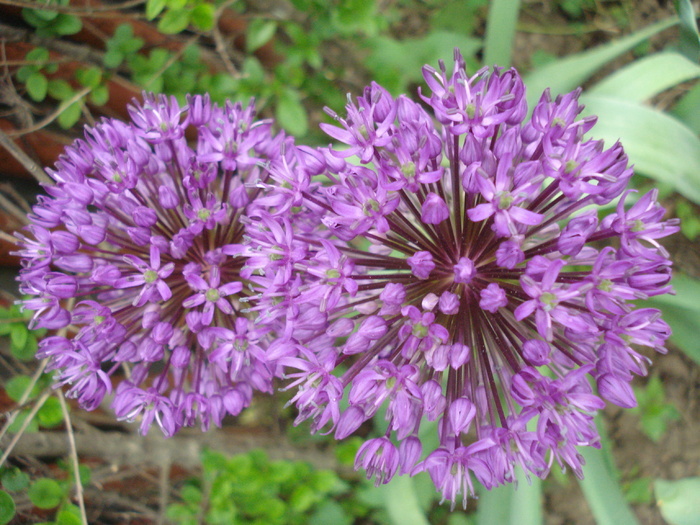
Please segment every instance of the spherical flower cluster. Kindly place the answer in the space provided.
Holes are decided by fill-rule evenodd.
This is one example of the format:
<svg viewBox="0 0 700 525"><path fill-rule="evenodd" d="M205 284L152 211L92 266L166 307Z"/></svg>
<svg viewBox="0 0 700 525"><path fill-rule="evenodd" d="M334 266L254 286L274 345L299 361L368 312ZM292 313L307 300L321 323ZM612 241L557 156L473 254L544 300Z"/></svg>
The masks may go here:
<svg viewBox="0 0 700 525"><path fill-rule="evenodd" d="M42 340L37 357L49 359L48 369L57 371L58 384L71 385L67 393L88 410L96 408L107 394L114 393L112 406L119 420L140 420L143 434L154 420L168 437L184 426L220 424L225 414L237 414L250 403L254 389L271 393L276 367L264 355L272 327L255 325L256 313L246 313L250 294L242 258L247 216L254 215L258 198L272 170L295 146L284 134L272 135L270 121L254 121L254 107L228 103L223 108L211 103L208 97L192 96L182 108L174 98L144 94L144 102L130 107L131 123L108 119L85 131L85 139L74 141L49 174L55 182L33 208L26 234L17 234L23 266L19 279L22 293L33 296L22 304L35 312L32 325L64 332ZM128 376L115 386L114 373L123 368Z"/></svg>
<svg viewBox="0 0 700 525"><path fill-rule="evenodd" d="M593 416L608 401L624 407L635 406L631 377L644 373L647 359L640 346L662 352L670 331L657 310L641 307L634 301L669 292L671 262L657 240L678 230L676 221L666 219L653 191L640 197L625 188L633 173L621 145L584 138L596 119L580 117L579 90L553 99L545 91L528 119L523 83L516 70L482 69L470 77L458 52L453 72L424 67L424 76L431 92L421 96L424 106L402 95L395 99L375 82L347 106L346 118L330 112L339 125L321 125L328 135L347 146L344 150L299 148L284 169L273 174L267 198L275 204L259 214L250 230L257 257L247 263L256 271L257 304L272 319L285 318L286 325L271 356L284 366L301 420L311 419L313 429L346 438L381 410L388 424L385 435L365 441L355 461L381 484L395 475L427 471L446 500L468 502L475 478L488 488L514 481L516 467L543 478L555 461L581 475L580 446L600 446ZM440 446L424 451L420 428L433 421ZM283 220L286 228L276 234L270 225Z"/></svg>

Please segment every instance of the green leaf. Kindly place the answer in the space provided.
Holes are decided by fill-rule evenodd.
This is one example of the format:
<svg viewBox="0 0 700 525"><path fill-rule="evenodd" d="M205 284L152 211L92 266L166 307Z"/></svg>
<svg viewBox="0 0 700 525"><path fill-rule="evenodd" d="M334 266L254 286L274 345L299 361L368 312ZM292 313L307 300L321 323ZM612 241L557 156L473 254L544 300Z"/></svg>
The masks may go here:
<svg viewBox="0 0 700 525"><path fill-rule="evenodd" d="M20 412L13 423L9 426L8 431L14 434L18 433L20 429L29 415L29 410L25 410ZM38 431L38 423L35 418L32 418L27 425L24 431L26 433L33 433Z"/></svg>
<svg viewBox="0 0 700 525"><path fill-rule="evenodd" d="M166 0L147 0L145 9L146 17L149 21L154 19L162 12L166 5Z"/></svg>
<svg viewBox="0 0 700 525"><path fill-rule="evenodd" d="M186 9L171 10L173 9L167 11L158 23L158 29L161 33L168 34L176 34L181 32L186 29L189 24L190 18L190 10Z"/></svg>
<svg viewBox="0 0 700 525"><path fill-rule="evenodd" d="M700 77L700 65L692 62L679 53L673 52L662 52L638 60L608 76L589 90L588 94L600 95L623 98L629 101L643 102L666 90L686 81Z"/></svg>
<svg viewBox="0 0 700 525"><path fill-rule="evenodd" d="M592 133L597 138L605 139L607 146L612 145L617 139L621 141L630 160L638 172L670 185L687 198L700 204L700 140L682 123L666 114L641 104L620 99L591 95L583 95L580 100L586 105L585 114L598 116L598 121Z"/></svg>
<svg viewBox="0 0 700 525"><path fill-rule="evenodd" d="M312 507L317 500L317 493L310 487L303 485L297 485L290 495L289 502L290 509L294 512L299 513L304 513Z"/></svg>
<svg viewBox="0 0 700 525"><path fill-rule="evenodd" d="M501 525L535 525L543 523L542 508L543 498L540 479L532 475L530 484L521 469L517 467L516 476L518 481L516 489L514 484L510 484L490 490L480 490L478 503L476 525L487 525L495 522Z"/></svg>
<svg viewBox="0 0 700 525"><path fill-rule="evenodd" d="M504 67L508 67L510 64L512 49L516 30L516 25L520 8L520 0L493 0L490 5L487 22L485 39L484 44L484 56L483 61L484 65L490 67L496 65Z"/></svg>
<svg viewBox="0 0 700 525"><path fill-rule="evenodd" d="M585 464L583 468L584 478L579 483L594 516L597 525L634 525L639 523L626 503L621 487L612 474L605 460L603 451L587 446L579 449L585 460Z"/></svg>
<svg viewBox="0 0 700 525"><path fill-rule="evenodd" d="M407 524L416 525L429 525L429 522L420 507L415 487L414 479L408 476L395 476L390 483L384 485L386 509L389 515L392 524L397 525L403 525Z"/></svg>
<svg viewBox="0 0 700 525"><path fill-rule="evenodd" d="M39 410L37 414L37 419L40 425L41 426L47 428L53 428L63 423L63 414L59 400L54 397L49 397L44 404Z"/></svg>
<svg viewBox="0 0 700 525"><path fill-rule="evenodd" d="M35 72L28 77L26 84L27 92L33 100L38 102L43 101L47 94L48 82L47 78L41 72Z"/></svg>
<svg viewBox="0 0 700 525"><path fill-rule="evenodd" d="M49 51L45 48L41 47L37 47L28 52L25 56L26 61L39 62L44 62L48 61L50 56Z"/></svg>
<svg viewBox="0 0 700 525"><path fill-rule="evenodd" d="M577 54L572 55L537 69L528 74L525 78L528 104L531 109L537 101L545 89L550 88L553 97L573 90L578 87L600 68L623 53L632 49L653 35L679 22L677 17L670 18L653 24L637 32L617 40Z"/></svg>
<svg viewBox="0 0 700 525"><path fill-rule="evenodd" d="M108 50L107 50L103 56L103 61L104 65L108 68L117 68L123 61L125 57L124 53L118 49L113 48Z"/></svg>
<svg viewBox="0 0 700 525"><path fill-rule="evenodd" d="M25 344L20 349L19 347L15 348L12 344L11 346L11 350L14 357L22 361L29 361L34 359L38 346L37 340L35 334L30 332L27 337Z"/></svg>
<svg viewBox="0 0 700 525"><path fill-rule="evenodd" d="M16 73L17 80L23 83L26 83L27 79L33 74L39 71L38 67L34 65L26 65L28 66L23 66L18 69Z"/></svg>
<svg viewBox="0 0 700 525"><path fill-rule="evenodd" d="M677 295L666 295L654 297L644 303L651 307L658 308L662 311L663 319L671 326L672 332L670 340L684 351L686 355L700 365L700 345L697 334L697 327L700 322L700 303L697 299L700 295L700 280L694 279L676 271L673 278L672 283Z"/></svg>
<svg viewBox="0 0 700 525"><path fill-rule="evenodd" d="M352 517L346 513L346 512L340 504L333 500L325 500L310 517L308 521L308 525L326 525L330 524L337 525L351 525L353 521Z"/></svg>
<svg viewBox="0 0 700 525"><path fill-rule="evenodd" d="M49 509L57 507L61 502L64 496L64 492L60 484L55 480L48 478L41 478L32 483L28 491L28 496L33 505L42 509Z"/></svg>
<svg viewBox="0 0 700 525"><path fill-rule="evenodd" d="M286 89L278 96L276 108L276 117L280 125L288 132L296 136L304 136L308 131L308 120L306 111L301 103L299 94L296 90Z"/></svg>
<svg viewBox="0 0 700 525"><path fill-rule="evenodd" d="M67 129L73 126L77 123L80 118L82 112L83 102L81 101L77 101L65 108L57 118L59 124L63 129Z"/></svg>
<svg viewBox="0 0 700 525"><path fill-rule="evenodd" d="M80 513L80 509L74 505L66 505L57 513L55 525L82 525L82 521Z"/></svg>
<svg viewBox="0 0 700 525"><path fill-rule="evenodd" d="M0 489L0 525L4 525L9 523L14 516L16 511L15 504L13 498L6 492Z"/></svg>
<svg viewBox="0 0 700 525"><path fill-rule="evenodd" d="M100 83L102 79L102 72L100 68L94 67L88 68L81 68L76 70L75 74L76 78L81 85L85 87L96 88Z"/></svg>
<svg viewBox="0 0 700 525"><path fill-rule="evenodd" d="M53 98L59 100L64 100L69 98L73 96L75 92L71 86L66 80L62 79L51 79L48 84L48 94Z"/></svg>
<svg viewBox="0 0 700 525"><path fill-rule="evenodd" d="M30 478L27 474L16 467L6 470L2 475L2 482L3 488L11 492L18 492L26 489L29 485Z"/></svg>
<svg viewBox="0 0 700 525"><path fill-rule="evenodd" d="M100 85L91 91L90 96L90 101L94 104L99 106L103 106L108 102L109 98L109 90L106 85Z"/></svg>
<svg viewBox="0 0 700 525"><path fill-rule="evenodd" d="M8 380L5 384L5 389L7 394L13 401L18 402L22 397L30 386L32 382L32 378L25 375L16 375ZM35 384L28 398L26 399L32 399L36 397L40 391L39 386Z"/></svg>
<svg viewBox="0 0 700 525"><path fill-rule="evenodd" d="M61 13L51 25L51 30L55 35L64 36L76 34L82 29L82 24L81 19L75 16L64 14Z"/></svg>
<svg viewBox="0 0 700 525"><path fill-rule="evenodd" d="M249 53L251 53L266 44L275 34L277 27L277 22L258 18L255 19L249 24L246 35L246 48Z"/></svg>
<svg viewBox="0 0 700 525"><path fill-rule="evenodd" d="M16 350L20 350L23 349L27 342L29 334L29 330L24 323L19 322L12 324L10 335L11 337L11 344L13 352Z"/></svg>
<svg viewBox="0 0 700 525"><path fill-rule="evenodd" d="M698 505L698 496L700 493L700 477L694 477L673 481L669 481L657 479L654 484L654 489L658 506L663 517L670 525L697 525L700 521L700 505Z"/></svg>
<svg viewBox="0 0 700 525"><path fill-rule="evenodd" d="M680 19L680 29L679 48L680 52L690 60L697 62L700 58L700 37L696 20L696 17L693 6L690 0L676 0L676 6Z"/></svg>
<svg viewBox="0 0 700 525"><path fill-rule="evenodd" d="M194 27L203 31L208 31L213 29L215 20L215 6L210 3L201 3L193 8L190 17L190 21Z"/></svg>

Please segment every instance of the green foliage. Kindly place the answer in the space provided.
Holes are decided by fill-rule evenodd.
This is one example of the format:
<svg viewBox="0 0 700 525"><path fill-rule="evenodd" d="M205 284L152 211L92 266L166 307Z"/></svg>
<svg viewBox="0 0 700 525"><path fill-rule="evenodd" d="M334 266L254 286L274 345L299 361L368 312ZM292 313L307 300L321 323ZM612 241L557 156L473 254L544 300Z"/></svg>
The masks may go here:
<svg viewBox="0 0 700 525"><path fill-rule="evenodd" d="M30 485L27 495L33 505L41 509L51 509L58 506L66 495L65 488L56 480L49 478L39 478Z"/></svg>
<svg viewBox="0 0 700 525"><path fill-rule="evenodd" d="M622 488L626 502L633 504L650 504L654 501L652 488L653 480L649 477L638 477L636 474L633 478L622 483Z"/></svg>
<svg viewBox="0 0 700 525"><path fill-rule="evenodd" d="M134 36L132 25L125 23L118 26L111 38L106 41L106 51L103 58L104 65L108 68L116 68L120 66L127 57L136 53L143 47L144 43L143 39Z"/></svg>
<svg viewBox="0 0 700 525"><path fill-rule="evenodd" d="M180 491L181 503L170 505L167 511L167 517L174 522L182 524L196 523L200 515L205 522L210 524L245 523L271 524L317 524L330 523L349 524L368 512L367 506L352 498L349 485L340 479L334 471L313 469L309 464L299 461L271 461L263 451L258 450L230 457L215 451L205 451L202 456L202 477L187 481Z"/></svg>
<svg viewBox="0 0 700 525"><path fill-rule="evenodd" d="M41 330L30 331L27 326L28 319L31 317L31 312L21 312L18 306L14 305L7 309L0 309L0 336L10 336L10 351L15 358L24 361L29 361L33 359L38 346L37 337L43 336L47 331Z"/></svg>
<svg viewBox="0 0 700 525"><path fill-rule="evenodd" d="M67 6L70 0L48 0L45 4L45 9L22 9L22 16L27 23L36 29L37 36L48 38L72 35L80 31L82 27L82 22L78 17L51 10L51 6Z"/></svg>
<svg viewBox="0 0 700 525"><path fill-rule="evenodd" d="M695 240L700 232L700 216L693 205L693 204L688 201L680 198L676 203L675 214L681 221L680 227L683 234L691 241Z"/></svg>
<svg viewBox="0 0 700 525"><path fill-rule="evenodd" d="M148 20L153 20L160 16L156 26L162 34L177 34L185 30L191 25L200 31L208 31L212 29L214 24L215 7L213 3L201 0L147 0L146 5L146 16Z"/></svg>
<svg viewBox="0 0 700 525"><path fill-rule="evenodd" d="M16 511L15 506L14 500L12 498L6 491L0 490L0 525L4 525L10 522L14 516Z"/></svg>
<svg viewBox="0 0 700 525"><path fill-rule="evenodd" d="M674 405L666 402L663 384L659 377L654 374L649 380L645 388L635 388L635 393L637 398L638 406L631 410L639 416L639 420L640 426L643 431L652 441L657 442L662 438L666 431L669 422L679 420L680 414Z"/></svg>
<svg viewBox="0 0 700 525"><path fill-rule="evenodd" d="M0 477L4 489L11 492L19 492L28 488L30 481L29 476L16 467L11 467L13 468L4 469Z"/></svg>
<svg viewBox="0 0 700 525"><path fill-rule="evenodd" d="M700 494L700 477L695 477L672 481L657 479L654 484L654 490L656 497L658 506L665 521L670 525L697 525L700 521L700 507L698 504L698 494Z"/></svg>

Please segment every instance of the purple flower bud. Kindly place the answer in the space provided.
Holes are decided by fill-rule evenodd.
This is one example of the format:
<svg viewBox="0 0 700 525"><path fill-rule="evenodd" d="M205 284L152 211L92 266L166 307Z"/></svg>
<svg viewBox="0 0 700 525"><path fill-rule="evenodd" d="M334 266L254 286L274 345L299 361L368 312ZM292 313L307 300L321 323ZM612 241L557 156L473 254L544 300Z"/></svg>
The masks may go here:
<svg viewBox="0 0 700 525"><path fill-rule="evenodd" d="M411 257L407 258L406 261L410 267L413 274L418 278L423 280L427 279L435 267L435 263L433 261L433 257L431 253L427 251L419 251L414 253Z"/></svg>
<svg viewBox="0 0 700 525"><path fill-rule="evenodd" d="M55 251L60 254L68 255L74 253L79 247L79 242L77 238L74 234L64 231L51 232L51 242Z"/></svg>
<svg viewBox="0 0 700 525"><path fill-rule="evenodd" d="M364 411L359 406L351 405L341 416L336 427L335 436L336 439L343 439L347 437L357 430L360 426L367 418Z"/></svg>
<svg viewBox="0 0 700 525"><path fill-rule="evenodd" d="M525 342L522 347L523 358L532 366L542 366L548 364L550 361L549 357L550 351L550 345L545 341L533 339Z"/></svg>
<svg viewBox="0 0 700 525"><path fill-rule="evenodd" d="M481 290L480 295L481 299L479 305L481 308L492 313L496 313L501 308L507 306L508 302L505 292L497 283L490 283L487 287Z"/></svg>
<svg viewBox="0 0 700 525"><path fill-rule="evenodd" d="M476 407L470 400L465 397L461 397L451 402L448 409L449 420L455 433L460 434L465 431L467 431L472 421L476 415Z"/></svg>
<svg viewBox="0 0 700 525"><path fill-rule="evenodd" d="M628 381L623 380L612 374L604 374L596 379L598 391L603 398L623 408L633 408L637 406L637 401L633 390Z"/></svg>
<svg viewBox="0 0 700 525"><path fill-rule="evenodd" d="M410 436L401 441L399 448L399 466L400 464L399 475L405 475L411 471L420 458L422 450L422 444L418 437L414 436Z"/></svg>
<svg viewBox="0 0 700 525"><path fill-rule="evenodd" d="M460 306L460 299L456 294L446 291L440 295L439 302L439 309L441 313L448 315L453 315L458 313Z"/></svg>
<svg viewBox="0 0 700 525"><path fill-rule="evenodd" d="M449 217L449 210L446 204L442 198L436 194L431 192L426 197L422 207L421 221L427 224L438 224L445 220Z"/></svg>
<svg viewBox="0 0 700 525"><path fill-rule="evenodd" d="M454 267L454 282L467 284L471 282L475 272L473 262L469 259L463 256Z"/></svg>
<svg viewBox="0 0 700 525"><path fill-rule="evenodd" d="M166 185L161 185L158 189L158 201L161 206L165 209L173 209L178 207L180 203L177 193L170 187Z"/></svg>
<svg viewBox="0 0 700 525"><path fill-rule="evenodd" d="M450 353L450 366L454 369L458 369L470 361L471 357L471 352L470 347L462 343L453 343Z"/></svg>
<svg viewBox="0 0 700 525"><path fill-rule="evenodd" d="M137 226L146 227L150 227L154 225L158 220L156 212L152 209L145 206L138 206L133 210L132 214L134 221Z"/></svg>

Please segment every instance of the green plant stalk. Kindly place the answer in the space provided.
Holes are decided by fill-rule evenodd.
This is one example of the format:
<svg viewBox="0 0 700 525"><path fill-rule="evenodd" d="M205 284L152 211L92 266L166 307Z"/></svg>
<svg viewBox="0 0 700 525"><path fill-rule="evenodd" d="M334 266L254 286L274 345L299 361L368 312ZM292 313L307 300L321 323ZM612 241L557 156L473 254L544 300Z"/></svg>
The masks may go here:
<svg viewBox="0 0 700 525"><path fill-rule="evenodd" d="M483 64L489 67L495 65L506 67L510 66L517 21L520 8L520 0L492 0L488 14L483 55Z"/></svg>
<svg viewBox="0 0 700 525"><path fill-rule="evenodd" d="M596 417L596 423L601 437L602 449L597 449L587 446L578 449L585 460L585 464L583 468L584 478L578 481L595 519L597 525L640 525L635 516L626 502L613 462L609 446L610 442L602 425L600 417Z"/></svg>

